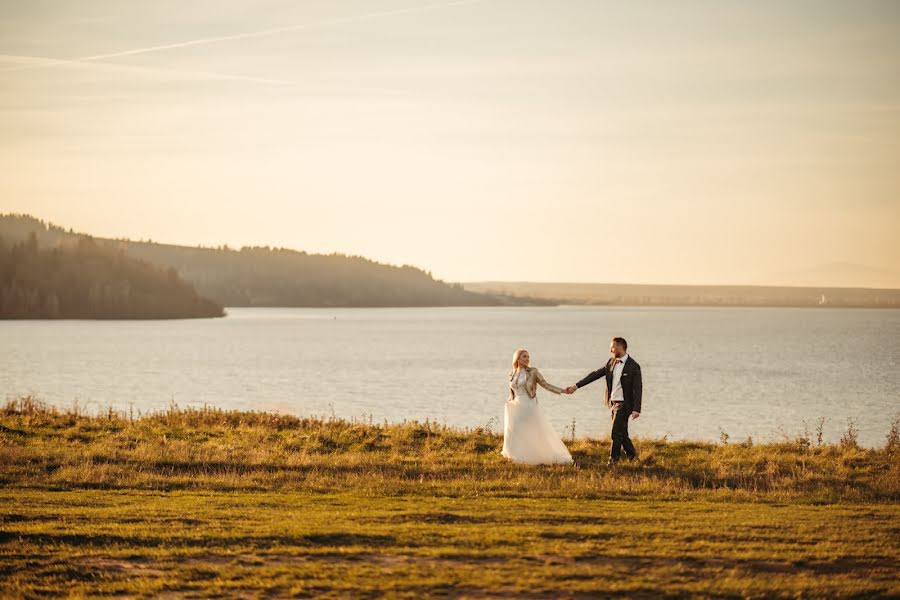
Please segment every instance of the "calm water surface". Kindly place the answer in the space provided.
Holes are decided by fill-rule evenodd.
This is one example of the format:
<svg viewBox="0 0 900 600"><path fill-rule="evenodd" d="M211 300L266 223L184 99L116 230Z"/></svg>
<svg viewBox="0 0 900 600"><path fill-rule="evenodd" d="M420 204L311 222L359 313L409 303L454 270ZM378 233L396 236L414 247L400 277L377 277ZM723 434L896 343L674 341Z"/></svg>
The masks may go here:
<svg viewBox="0 0 900 600"><path fill-rule="evenodd" d="M856 421L863 445L882 446L891 420L900 409L900 310L561 307L551 308L328 309L230 308L224 319L151 321L0 321L0 389L9 398L29 393L63 408L77 403L91 412L111 408L146 412L165 408L170 404L291 413L395 421L430 418L449 425L501 429L510 358L517 347L526 347L549 382L566 387L605 362L611 335L623 335L629 341L629 352L643 367L644 387L643 416L631 426L633 435L717 441L724 430L737 442L749 436L764 441L802 432L805 419L812 431L816 417L826 416L826 440L838 440L850 417ZM607 436L610 418L601 404L601 383L593 383L572 396L556 396L541 389L538 399L561 434L569 435L574 418L576 435Z"/></svg>

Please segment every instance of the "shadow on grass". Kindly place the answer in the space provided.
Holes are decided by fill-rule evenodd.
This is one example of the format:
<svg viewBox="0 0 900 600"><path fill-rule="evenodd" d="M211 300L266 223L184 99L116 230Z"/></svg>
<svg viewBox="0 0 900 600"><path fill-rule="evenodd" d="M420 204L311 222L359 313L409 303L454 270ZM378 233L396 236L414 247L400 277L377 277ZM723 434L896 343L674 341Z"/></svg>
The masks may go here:
<svg viewBox="0 0 900 600"><path fill-rule="evenodd" d="M144 536L130 536L106 534L45 534L5 531L0 531L0 544L22 544L58 546L59 545L101 547L115 546L156 548L167 547L222 548L234 547L269 548L275 545L285 547L343 547L354 546L381 547L397 545L397 540L393 536L339 532L293 536L285 535L251 536L200 538Z"/></svg>
<svg viewBox="0 0 900 600"><path fill-rule="evenodd" d="M495 521L486 517L474 516L443 512L438 512L434 513L411 513L399 514L382 517L366 517L360 520L367 523L412 523L435 524L481 524Z"/></svg>

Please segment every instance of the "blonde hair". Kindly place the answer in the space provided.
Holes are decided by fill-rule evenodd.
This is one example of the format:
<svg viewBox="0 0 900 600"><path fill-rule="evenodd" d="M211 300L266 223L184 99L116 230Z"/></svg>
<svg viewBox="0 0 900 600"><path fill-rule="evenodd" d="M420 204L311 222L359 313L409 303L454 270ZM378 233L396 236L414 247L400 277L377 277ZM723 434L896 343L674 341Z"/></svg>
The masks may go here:
<svg viewBox="0 0 900 600"><path fill-rule="evenodd" d="M523 352L527 352L527 349L521 348L516 350L513 356L512 363L512 368L510 372L510 377L519 366L519 360L520 356Z"/></svg>

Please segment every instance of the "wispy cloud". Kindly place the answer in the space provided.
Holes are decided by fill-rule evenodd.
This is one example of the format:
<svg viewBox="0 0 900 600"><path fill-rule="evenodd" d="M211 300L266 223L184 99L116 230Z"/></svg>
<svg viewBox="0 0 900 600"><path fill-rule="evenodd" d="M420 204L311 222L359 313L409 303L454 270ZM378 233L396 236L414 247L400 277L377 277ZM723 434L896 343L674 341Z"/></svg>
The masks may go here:
<svg viewBox="0 0 900 600"><path fill-rule="evenodd" d="M288 80L204 71L173 69L162 67L139 66L104 62L95 62L84 59L60 59L36 56L0 54L0 60L4 61L21 63L14 67L8 67L0 71L10 71L37 68L70 67L81 67L116 71L139 72L150 74L217 80L244 81L276 85L293 85L294 81Z"/></svg>
<svg viewBox="0 0 900 600"><path fill-rule="evenodd" d="M406 97L415 95L413 91L407 89L370 86L335 85L270 78L207 71L176 69L169 68L67 59L56 59L47 57L5 54L0 54L0 62L9 62L20 63L20 67L32 68L37 67L51 68L56 67L82 68L117 73L124 73L164 77L168 79L195 81L225 81L246 82L299 89L305 94L321 95L325 96L353 94L383 96Z"/></svg>
<svg viewBox="0 0 900 600"><path fill-rule="evenodd" d="M180 42L83 57L79 59L84 61L100 60L169 50L229 41L262 37L283 33L331 26L381 18L404 14L414 13L462 5L474 4L484 0L455 0L451 2L429 4L415 7L407 7L398 9L354 15L332 19L241 33L211 37L201 38Z"/></svg>
<svg viewBox="0 0 900 600"><path fill-rule="evenodd" d="M0 72L6 72L45 67L76 65L118 58L231 41L269 36L289 32L307 30L382 18L398 15L415 13L464 5L476 4L485 0L455 0L450 2L436 3L376 12L353 15L331 19L240 33L200 38L167 44L157 45L66 59L54 59L34 57L35 61L29 64L0 69ZM209 74L211 76L240 79L270 83L279 81L235 75Z"/></svg>

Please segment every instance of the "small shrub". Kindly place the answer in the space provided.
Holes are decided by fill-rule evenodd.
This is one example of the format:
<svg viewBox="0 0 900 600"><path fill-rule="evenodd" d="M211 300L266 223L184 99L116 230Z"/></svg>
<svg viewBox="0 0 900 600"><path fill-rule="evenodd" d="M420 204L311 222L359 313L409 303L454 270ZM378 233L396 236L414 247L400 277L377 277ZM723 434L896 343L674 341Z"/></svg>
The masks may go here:
<svg viewBox="0 0 900 600"><path fill-rule="evenodd" d="M840 445L845 448L858 448L858 437L859 431L853 418L848 418L847 425L847 429L841 438Z"/></svg>
<svg viewBox="0 0 900 600"><path fill-rule="evenodd" d="M796 437L795 442L800 449L807 450L812 446L811 435L809 430L809 426L805 418L802 422L803 426L803 432Z"/></svg>
<svg viewBox="0 0 900 600"><path fill-rule="evenodd" d="M823 416L818 418L816 426L816 443L817 447L821 447L823 445L824 437L824 426L827 418Z"/></svg>
<svg viewBox="0 0 900 600"><path fill-rule="evenodd" d="M891 423L891 427L886 438L886 445L885 447L888 452L893 453L900 451L900 413L897 413Z"/></svg>

